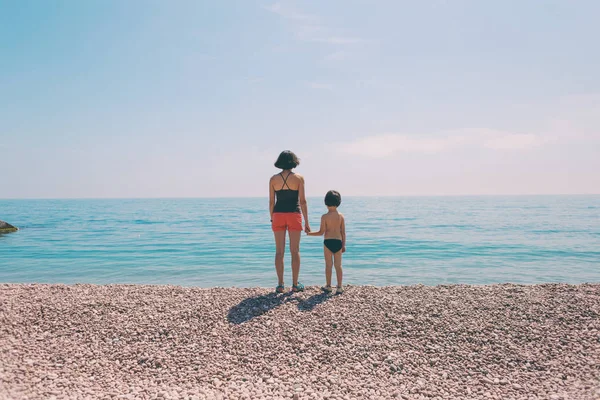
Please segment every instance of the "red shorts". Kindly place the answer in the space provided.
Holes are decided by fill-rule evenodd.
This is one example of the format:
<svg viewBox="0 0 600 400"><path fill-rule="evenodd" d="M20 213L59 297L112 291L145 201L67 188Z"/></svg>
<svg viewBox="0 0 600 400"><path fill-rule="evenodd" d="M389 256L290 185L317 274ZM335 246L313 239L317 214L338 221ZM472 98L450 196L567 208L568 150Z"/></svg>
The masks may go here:
<svg viewBox="0 0 600 400"><path fill-rule="evenodd" d="M302 222L302 214L294 212L292 213L274 213L272 217L272 231L285 231L286 229L289 231L303 231Z"/></svg>

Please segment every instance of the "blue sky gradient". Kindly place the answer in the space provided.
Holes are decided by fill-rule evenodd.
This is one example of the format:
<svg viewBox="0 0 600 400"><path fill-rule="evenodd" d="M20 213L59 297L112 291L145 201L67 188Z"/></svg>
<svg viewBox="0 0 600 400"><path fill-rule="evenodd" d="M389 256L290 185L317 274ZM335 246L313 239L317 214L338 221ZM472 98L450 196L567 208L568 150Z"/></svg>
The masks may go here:
<svg viewBox="0 0 600 400"><path fill-rule="evenodd" d="M301 157L309 195L319 196L332 187L347 195L571 194L600 192L600 58L598 48L600 1L530 1L279 1L63 1L0 0L0 151L4 156L0 180L0 198L266 196L268 175L276 172L271 164L282 149L291 149Z"/></svg>

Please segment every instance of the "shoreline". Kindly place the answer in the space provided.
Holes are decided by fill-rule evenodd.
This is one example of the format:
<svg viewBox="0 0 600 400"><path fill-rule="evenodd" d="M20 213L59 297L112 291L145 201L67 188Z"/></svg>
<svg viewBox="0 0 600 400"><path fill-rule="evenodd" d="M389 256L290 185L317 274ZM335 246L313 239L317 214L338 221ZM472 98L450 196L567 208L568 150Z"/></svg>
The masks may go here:
<svg viewBox="0 0 600 400"><path fill-rule="evenodd" d="M253 290L274 291L275 285L267 286L195 286L193 285L187 286L180 284L144 283L87 283L83 282L65 283L39 282L0 282L0 289L11 286L15 287L19 286L26 287L30 286L41 287L53 286L54 287L105 287L109 288L122 287L155 288L177 288L195 290ZM490 287L502 287L506 286L517 287L533 287L538 286L542 287L549 286L595 286L600 285L600 281L596 282L543 282L529 283L507 282L481 283L445 283L435 284L413 283L402 285L393 284L389 285L361 284L343 284L344 288L364 288L387 289L412 288L438 288L471 287L475 288ZM307 290L318 290L322 285L314 284L305 285ZM286 293L291 291L291 285L287 283L285 287ZM332 287L335 287L335 276L332 276Z"/></svg>
<svg viewBox="0 0 600 400"><path fill-rule="evenodd" d="M246 398L352 399L356 398L445 399L547 399L600 399L600 283L568 284L533 284L370 286L347 285L344 295L326 296L313 286L303 293L275 295L272 288L206 288L165 285L113 284L0 284L0 399L49 398L211 399Z"/></svg>

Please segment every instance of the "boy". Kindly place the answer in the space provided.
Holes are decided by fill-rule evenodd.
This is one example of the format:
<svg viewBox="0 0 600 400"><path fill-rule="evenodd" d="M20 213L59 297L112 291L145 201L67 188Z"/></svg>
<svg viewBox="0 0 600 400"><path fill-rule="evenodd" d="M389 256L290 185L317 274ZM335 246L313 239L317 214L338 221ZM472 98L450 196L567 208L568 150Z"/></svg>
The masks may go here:
<svg viewBox="0 0 600 400"><path fill-rule="evenodd" d="M345 251L345 245L346 241L344 216L336 210L341 203L341 196L339 192L330 189L325 196L325 204L329 211L321 217L321 223L319 232L308 232L308 236L319 236L324 235L324 246L326 285L321 289L328 294L332 292L331 284L332 266L333 264L336 270L337 286L336 294L343 294L342 279L342 255Z"/></svg>

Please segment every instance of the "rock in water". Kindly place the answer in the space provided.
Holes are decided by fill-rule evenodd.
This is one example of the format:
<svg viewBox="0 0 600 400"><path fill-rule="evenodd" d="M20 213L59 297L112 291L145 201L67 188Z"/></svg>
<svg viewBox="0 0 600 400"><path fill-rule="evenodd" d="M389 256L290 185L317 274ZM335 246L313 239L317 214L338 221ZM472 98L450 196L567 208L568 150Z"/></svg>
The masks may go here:
<svg viewBox="0 0 600 400"><path fill-rule="evenodd" d="M0 221L0 234L3 233L7 233L14 232L18 230L18 228L1 220Z"/></svg>

